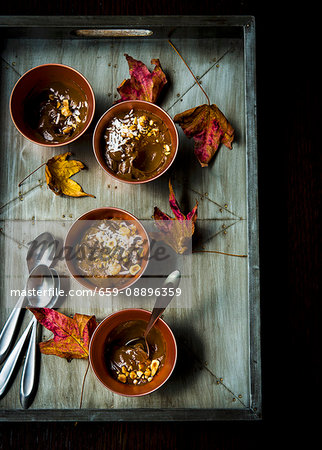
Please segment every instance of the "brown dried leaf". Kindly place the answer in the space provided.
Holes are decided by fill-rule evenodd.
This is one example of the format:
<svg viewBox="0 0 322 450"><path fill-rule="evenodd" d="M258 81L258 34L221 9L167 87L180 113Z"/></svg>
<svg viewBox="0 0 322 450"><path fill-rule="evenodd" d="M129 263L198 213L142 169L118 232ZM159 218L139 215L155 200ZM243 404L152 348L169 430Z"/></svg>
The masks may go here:
<svg viewBox="0 0 322 450"><path fill-rule="evenodd" d="M176 200L171 182L169 180L169 204L176 218L172 218L162 211L157 207L154 208L154 213L153 217L157 226L161 233L161 239L178 253L181 254L185 253L188 249L187 244L191 238L195 230L195 223L197 219L197 215L198 201L192 211L185 215L182 212Z"/></svg>

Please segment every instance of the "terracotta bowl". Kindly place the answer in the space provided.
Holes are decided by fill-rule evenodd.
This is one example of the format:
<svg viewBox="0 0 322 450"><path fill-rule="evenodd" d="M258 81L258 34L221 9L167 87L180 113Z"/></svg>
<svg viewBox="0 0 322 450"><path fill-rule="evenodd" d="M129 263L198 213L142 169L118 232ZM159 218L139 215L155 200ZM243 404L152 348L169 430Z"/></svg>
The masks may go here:
<svg viewBox="0 0 322 450"><path fill-rule="evenodd" d="M57 147L69 144L79 138L88 128L93 119L95 108L95 100L94 93L89 83L84 76L74 69L65 65L59 64L44 64L31 69L24 74L17 82L13 89L10 99L10 113L14 124L20 133L26 138L36 144L48 147ZM58 85L69 89L71 93L76 93L78 98L87 102L87 111L85 123L80 124L78 130L62 142L51 143L45 140L43 137L28 120L31 117L29 109L32 104L33 98L40 94L41 91Z"/></svg>
<svg viewBox="0 0 322 450"><path fill-rule="evenodd" d="M105 318L98 326L95 330L91 339L89 351L89 357L91 368L100 382L111 391L120 395L132 397L147 395L153 392L159 388L168 380L174 369L177 357L177 347L175 338L169 326L160 318L154 326L159 330L165 342L166 348L166 353L165 364L161 368L152 381L143 385L137 385L123 384L112 377L106 365L104 358L104 352L107 339L112 330L123 323L132 320L143 320L148 322L151 312L141 309L124 309Z"/></svg>
<svg viewBox="0 0 322 450"><path fill-rule="evenodd" d="M143 226L135 216L124 210L112 207L104 207L91 210L84 214L75 221L70 228L66 236L64 244L65 256L65 261L69 271L73 278L81 284L85 288L94 290L103 289L114 289L121 290L131 286L142 276L148 264L150 247L149 239L148 235ZM86 277L77 266L75 255L76 246L82 238L87 229L91 226L94 220L110 219L131 221L136 226L138 234L141 234L145 247L145 254L142 260L140 271L136 275L121 278L115 277L109 277L100 284L95 277Z"/></svg>
<svg viewBox="0 0 322 450"><path fill-rule="evenodd" d="M149 182L159 177L165 173L173 163L177 153L179 141L177 129L172 119L163 109L152 103L146 101L136 100L132 100L119 103L113 106L104 113L96 125L93 136L93 150L96 158L99 164L107 174L119 181L131 184L140 184ZM170 134L171 140L171 151L167 163L162 170L156 175L150 178L143 180L126 180L120 177L108 167L104 155L105 151L104 144L104 134L109 122L118 114L123 113L127 113L133 109L134 111L138 109L149 112L159 117L166 125Z"/></svg>

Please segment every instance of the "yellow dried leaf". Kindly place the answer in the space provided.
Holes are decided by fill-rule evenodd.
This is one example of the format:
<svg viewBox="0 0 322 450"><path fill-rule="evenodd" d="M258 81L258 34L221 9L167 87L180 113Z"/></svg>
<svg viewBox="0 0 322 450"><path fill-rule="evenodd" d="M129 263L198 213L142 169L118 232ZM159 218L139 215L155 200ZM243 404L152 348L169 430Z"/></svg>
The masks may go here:
<svg viewBox="0 0 322 450"><path fill-rule="evenodd" d="M46 162L45 174L48 187L57 195L61 195L63 194L72 197L80 197L87 196L94 197L93 195L85 193L79 184L71 179L69 178L85 168L84 164L82 162L74 160L67 160L67 157L71 155L71 151L55 156Z"/></svg>

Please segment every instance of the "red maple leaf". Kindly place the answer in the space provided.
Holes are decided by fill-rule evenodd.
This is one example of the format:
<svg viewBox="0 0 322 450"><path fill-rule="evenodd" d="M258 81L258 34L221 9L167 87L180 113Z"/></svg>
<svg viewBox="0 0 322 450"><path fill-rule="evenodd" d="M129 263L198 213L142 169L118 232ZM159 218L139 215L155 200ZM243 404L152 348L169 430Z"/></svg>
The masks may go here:
<svg viewBox="0 0 322 450"><path fill-rule="evenodd" d="M208 166L208 164L216 152L221 142L223 144L228 148L231 149L231 145L234 138L234 130L224 115L215 104L209 105L205 104L185 111L175 116L173 121L180 125L187 137L194 139L195 143L194 151L202 167Z"/></svg>
<svg viewBox="0 0 322 450"><path fill-rule="evenodd" d="M162 89L167 82L166 76L162 70L159 59L152 59L150 63L156 66L151 73L143 62L136 60L129 55L125 54L129 67L129 71L131 78L123 81L117 89L122 98L118 102L128 100L144 100L153 103L155 103Z"/></svg>
<svg viewBox="0 0 322 450"><path fill-rule="evenodd" d="M54 337L47 341L39 343L41 353L57 356L68 359L84 359L88 358L89 350L89 344L91 336L97 325L95 316L89 316L81 314L76 314L71 318L50 308L30 308L30 310L41 324L49 330L53 332Z"/></svg>

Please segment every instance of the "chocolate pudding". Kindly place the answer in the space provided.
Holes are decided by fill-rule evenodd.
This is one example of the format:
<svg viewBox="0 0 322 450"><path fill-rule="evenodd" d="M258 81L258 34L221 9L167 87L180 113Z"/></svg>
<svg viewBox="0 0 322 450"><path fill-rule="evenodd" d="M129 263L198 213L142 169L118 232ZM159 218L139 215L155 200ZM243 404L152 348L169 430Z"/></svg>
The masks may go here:
<svg viewBox="0 0 322 450"><path fill-rule="evenodd" d="M36 129L46 142L51 143L60 143L66 141L79 131L82 125L86 122L88 105L85 94L80 89L72 86L68 88L61 83L52 83L51 87L34 90L28 95L25 104L25 117L31 128Z"/></svg>
<svg viewBox="0 0 322 450"><path fill-rule="evenodd" d="M105 146L105 157L108 167L120 178L131 181L140 181L152 178L160 173L166 165L171 154L171 139L170 134L164 122L156 115L146 111L140 110L132 110L128 113L123 113L115 117L109 122L104 136Z"/></svg>
<svg viewBox="0 0 322 450"><path fill-rule="evenodd" d="M148 335L147 339L150 350L150 355L148 356L143 346L140 342L126 345L130 340L143 336L148 322L141 320L134 320L125 322L114 329L107 339L105 349L105 356L106 366L114 378L123 383L138 385L146 384L152 381L164 364L166 355L166 344L159 330L154 326Z"/></svg>

